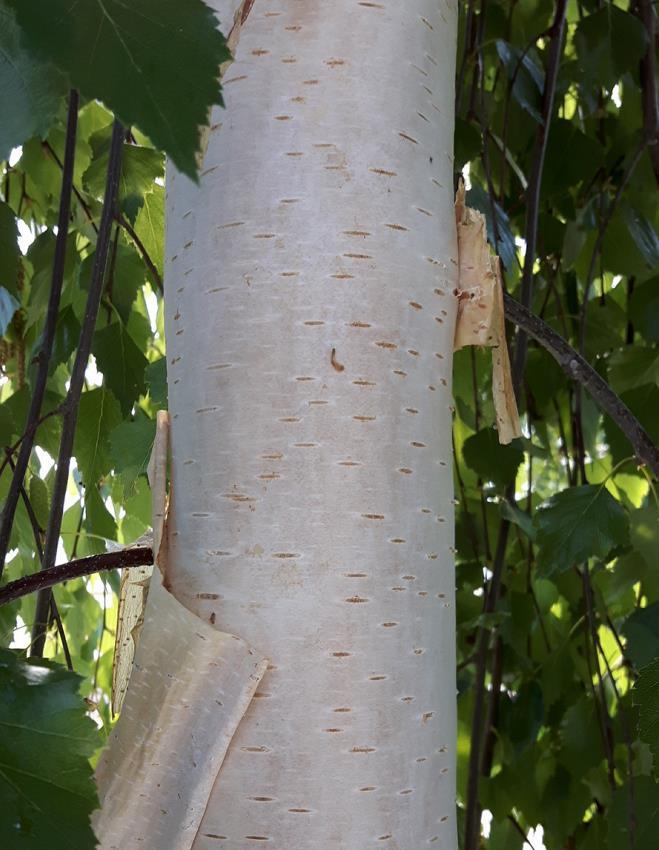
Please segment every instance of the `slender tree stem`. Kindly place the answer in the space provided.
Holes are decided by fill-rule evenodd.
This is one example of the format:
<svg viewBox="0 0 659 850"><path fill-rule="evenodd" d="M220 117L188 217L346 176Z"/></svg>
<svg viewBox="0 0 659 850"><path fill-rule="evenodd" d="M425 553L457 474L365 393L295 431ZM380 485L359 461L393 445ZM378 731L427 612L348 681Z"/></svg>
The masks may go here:
<svg viewBox="0 0 659 850"><path fill-rule="evenodd" d="M153 552L151 546L141 546L113 552L99 554L76 560L17 579L0 589L0 607L32 593L50 588L58 584L78 578L112 570L153 564Z"/></svg>
<svg viewBox="0 0 659 850"><path fill-rule="evenodd" d="M38 367L25 429L14 472L5 503L0 526L0 579L3 571L16 509L33 447L48 379L49 366L53 348L64 276L72 193L79 98L77 90L71 90L69 98L66 139L57 233L51 286L41 349L37 357Z"/></svg>
<svg viewBox="0 0 659 850"><path fill-rule="evenodd" d="M656 181L659 185L659 122L656 83L655 64L655 44L656 26L654 6L652 0L637 0L636 13L644 26L648 37L648 47L646 53L641 62L640 74L641 80L645 140L649 146L649 152Z"/></svg>
<svg viewBox="0 0 659 850"><path fill-rule="evenodd" d="M526 218L525 237L526 247L522 279L521 296L522 304L529 309L532 305L534 269L536 255L541 187L550 128L553 113L558 72L563 51L566 17L567 0L557 0L556 10L552 28L553 35L550 47L543 97L542 122L539 126L536 138L535 153L526 198L527 213ZM528 348L528 337L522 330L518 336L513 371L513 384L518 397L525 367Z"/></svg>
<svg viewBox="0 0 659 850"><path fill-rule="evenodd" d="M475 656L476 664L474 691L474 707L472 717L471 742L468 771L467 792L465 811L465 835L464 850L477 850L480 839L480 826L481 808L479 800L479 781L484 763L483 756L487 730L484 728L486 687L485 682L491 629L483 624L478 631ZM505 563L505 555L510 528L510 521L502 520L489 588L486 592L483 613L490 614L495 611L499 599ZM488 716L493 716L491 709Z"/></svg>
<svg viewBox="0 0 659 850"><path fill-rule="evenodd" d="M646 465L655 477L659 479L659 451L649 435L635 416L607 383L583 357L556 332L537 316L526 309L506 292L504 298L506 318L520 327L550 353L568 376L588 391L597 404L607 413L628 439L639 462Z"/></svg>
<svg viewBox="0 0 659 850"><path fill-rule="evenodd" d="M21 484L21 495L33 532L35 542L35 546L40 562L43 563L42 531L27 492L23 484ZM68 669L73 671L73 664L71 655L63 625L55 597L51 595L50 616L56 623L63 651ZM7 458L12 471L15 471L15 465L8 451Z"/></svg>
<svg viewBox="0 0 659 850"><path fill-rule="evenodd" d="M92 344L93 336L102 295L113 221L116 214L119 181L121 169L124 129L119 121L115 121L112 134L105 196L97 242L91 281L79 343L72 371L68 394L63 406L63 425L50 513L44 549L43 570L51 569L56 558L76 427L79 403ZM47 624L47 615L51 594L48 589L38 595L32 638L32 656L39 656L43 654Z"/></svg>

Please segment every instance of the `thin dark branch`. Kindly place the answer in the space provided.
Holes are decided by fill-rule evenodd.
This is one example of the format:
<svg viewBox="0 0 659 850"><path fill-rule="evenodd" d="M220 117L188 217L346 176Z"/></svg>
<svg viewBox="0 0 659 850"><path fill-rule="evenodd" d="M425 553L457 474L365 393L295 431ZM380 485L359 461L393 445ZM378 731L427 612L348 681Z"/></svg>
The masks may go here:
<svg viewBox="0 0 659 850"><path fill-rule="evenodd" d="M117 215L117 220L120 225L126 232L137 248L159 292L163 294L163 285L162 278L148 251L134 229L123 215ZM94 221L93 215L89 206L84 197L74 184L73 191L94 231L98 233L98 227ZM55 151L49 143L45 140L44 145L55 161L61 168L63 167L61 162Z"/></svg>
<svg viewBox="0 0 659 850"><path fill-rule="evenodd" d="M630 443L638 460L649 468L655 477L659 479L659 450L639 421L619 397L589 363L564 339L543 321L506 293L504 297L506 318L520 327L550 353L568 376L588 391L594 400L611 418L624 434Z"/></svg>
<svg viewBox="0 0 659 850"><path fill-rule="evenodd" d="M525 253L521 291L521 301L524 306L530 309L532 303L534 270L538 235L538 225L541 187L550 128L554 107L556 88L560 63L562 57L566 20L567 0L557 0L556 10L551 30L552 38L549 53L543 96L542 121L538 128L532 167L526 198ZM525 368L528 346L528 337L522 330L518 336L513 369L513 384L518 397Z"/></svg>
<svg viewBox="0 0 659 850"><path fill-rule="evenodd" d="M153 552L151 546L141 546L113 552L99 554L76 560L20 578L0 588L0 607L32 593L45 590L63 582L111 570L148 565L153 563Z"/></svg>
<svg viewBox="0 0 659 850"><path fill-rule="evenodd" d="M648 37L648 47L646 53L641 62L640 73L645 139L649 147L649 152L656 181L659 185L659 125L655 65L655 51L656 29L655 14L652 0L637 0L636 13L643 24Z"/></svg>
<svg viewBox="0 0 659 850"><path fill-rule="evenodd" d="M0 579L3 572L16 509L33 447L48 379L49 366L53 348L64 276L73 180L79 99L77 91L72 89L69 98L65 152L56 242L51 286L41 349L37 357L38 367L24 434L20 447L15 470L5 503L0 528Z"/></svg>
<svg viewBox="0 0 659 850"><path fill-rule="evenodd" d="M471 740L468 771L467 794L465 809L465 829L464 850L477 850L480 838L480 825L481 809L479 801L479 782L484 763L484 751L487 731L484 727L486 686L485 682L491 629L485 624L480 626L476 641L476 666L474 688L474 705L472 717ZM495 611L499 599L505 563L505 555L510 527L509 520L502 520L489 588L486 589L483 613L490 614ZM491 708L488 714L492 716Z"/></svg>
<svg viewBox="0 0 659 850"><path fill-rule="evenodd" d="M40 563L43 562L42 531L28 495L23 484L21 484L21 495L33 532L36 548ZM51 598L50 616L56 623L68 669L73 671L73 664L71 655L63 625L57 604L53 595ZM11 457L11 453L8 452L7 457L8 462L13 472L15 472L15 465Z"/></svg>
<svg viewBox="0 0 659 850"><path fill-rule="evenodd" d="M105 197L94 259L91 281L79 343L72 371L68 394L63 406L63 425L50 513L44 549L43 569L50 569L55 563L61 527L64 503L67 486L80 398L83 388L97 318L102 295L113 221L116 213L119 181L121 170L124 130L120 121L115 121L111 141ZM42 656L47 623L47 616L51 594L47 590L40 593L37 602L33 632L32 656Z"/></svg>
<svg viewBox="0 0 659 850"><path fill-rule="evenodd" d="M98 234L98 227L95 222L91 210L84 197L73 183L72 189L75 196L82 208L93 230ZM64 168L56 152L48 140L44 140L42 143L44 147L59 167Z"/></svg>
<svg viewBox="0 0 659 850"><path fill-rule="evenodd" d="M593 693L600 713L603 745L606 759L609 782L614 792L616 787L615 772L613 726L608 710L598 654L598 648L597 625L595 619L593 596L589 568L586 563L581 573L587 618L587 627L586 634L590 634L594 655L594 661L599 688L599 700L593 684ZM589 653L586 649L586 658L589 659ZM591 685L592 683L592 670L591 675Z"/></svg>

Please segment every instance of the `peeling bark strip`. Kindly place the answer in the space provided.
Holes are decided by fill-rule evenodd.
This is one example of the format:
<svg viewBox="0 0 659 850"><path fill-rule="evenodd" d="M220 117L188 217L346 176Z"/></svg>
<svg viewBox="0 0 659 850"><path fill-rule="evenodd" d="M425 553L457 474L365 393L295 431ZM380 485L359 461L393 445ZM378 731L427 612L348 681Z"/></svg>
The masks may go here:
<svg viewBox="0 0 659 850"><path fill-rule="evenodd" d="M144 626L128 691L121 715L97 768L97 779L102 805L94 825L101 850L191 850L213 785L232 738L267 667L267 661L236 637L217 631L184 608L164 588L157 570L152 580Z"/></svg>
<svg viewBox="0 0 659 850"><path fill-rule="evenodd" d="M153 568L153 564L149 566L139 566L127 569L122 575L119 596L112 679L112 710L115 715L121 710L131 673L134 659L140 636ZM148 467L148 477L152 495L153 563L158 565L166 582L166 559L162 544L167 512L167 470L169 435L169 413L160 410L157 415L155 439Z"/></svg>
<svg viewBox="0 0 659 850"><path fill-rule="evenodd" d="M502 282L499 259L491 254L488 246L485 220L482 214L466 206L464 183L460 180L455 205L459 252L458 312L455 335L454 351L472 345L492 348L493 373L492 387L500 442L506 445L521 434L517 405L513 388L505 328Z"/></svg>
<svg viewBox="0 0 659 850"><path fill-rule="evenodd" d="M242 639L271 662L218 767L184 755L177 733L166 750L170 721L212 750L213 736L226 739L225 715L203 714L197 693L209 677L208 631L183 628L163 604L172 601L158 584L152 589L130 689L101 777L110 780L103 813L103 848L179 849L176 821L185 827L186 850L238 850L265 845L275 850L364 850L368 847L455 850L455 636L451 438L451 362L456 308L457 252L452 186L453 99L457 9L442 0L363 4L348 0L255 0L224 86L228 110L214 113L200 185L168 171L166 301L168 341L172 495L167 525L167 579L174 597L202 620ZM214 5L225 28L242 4L219 0ZM246 658L236 659L236 680L244 699ZM174 773L159 790L156 764L171 766ZM147 798L140 801L144 774L154 770ZM218 777L212 789L195 784L199 775Z"/></svg>
<svg viewBox="0 0 659 850"><path fill-rule="evenodd" d="M148 469L152 496L153 556L162 573L142 566L126 572L122 580L113 671L113 711L123 710L97 768L97 780L102 807L94 823L101 850L190 850L229 745L269 662L238 637L215 629L215 614L210 615L208 624L184 608L166 589L166 544L162 544L167 525L167 476L169 413L159 411L154 445ZM219 594L207 593L204 598L217 599ZM122 708L129 680L130 690Z"/></svg>

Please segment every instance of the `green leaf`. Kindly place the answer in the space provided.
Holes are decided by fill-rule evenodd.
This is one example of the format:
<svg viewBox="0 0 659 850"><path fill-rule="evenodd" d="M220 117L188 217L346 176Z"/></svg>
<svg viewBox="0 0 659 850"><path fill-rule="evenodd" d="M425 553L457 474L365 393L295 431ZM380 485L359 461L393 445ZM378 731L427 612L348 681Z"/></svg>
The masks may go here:
<svg viewBox="0 0 659 850"><path fill-rule="evenodd" d="M117 530L115 521L105 505L97 487L86 487L85 496L85 519L84 528L88 535L87 544L90 551L101 553L107 550L106 540L116 540Z"/></svg>
<svg viewBox="0 0 659 850"><path fill-rule="evenodd" d="M46 529L49 515L49 495L46 483L40 478L34 476L30 479L29 486L29 499L40 527L42 529Z"/></svg>
<svg viewBox="0 0 659 850"><path fill-rule="evenodd" d="M659 239L651 222L637 211L626 204L622 206L621 212L630 234L635 244L649 268L655 268L659 262Z"/></svg>
<svg viewBox="0 0 659 850"><path fill-rule="evenodd" d="M629 346L614 353L609 360L609 381L616 392L620 394L639 387L650 384L659 384L659 354L655 349L638 346Z"/></svg>
<svg viewBox="0 0 659 850"><path fill-rule="evenodd" d="M122 168L119 189L119 198L122 210L133 225L138 213L144 203L144 197L156 187L155 179L164 177L164 165L162 153L151 148L125 144L123 149ZM83 179L90 192L100 199L104 195L109 156L107 145L104 152L94 160L86 172Z"/></svg>
<svg viewBox="0 0 659 850"><path fill-rule="evenodd" d="M151 398L158 409L167 409L168 400L167 383L167 362L165 356L151 363L147 367L145 375L147 384Z"/></svg>
<svg viewBox="0 0 659 850"><path fill-rule="evenodd" d="M508 217L502 208L496 201L492 202L482 187L474 183L466 196L467 202L469 206L479 211L485 216L489 243L500 257L505 268L512 271L517 265L515 241L511 231Z"/></svg>
<svg viewBox="0 0 659 850"><path fill-rule="evenodd" d="M631 543L645 561L648 567L654 567L659 549L659 512L656 502L649 500L645 505L632 512L630 516L631 536Z"/></svg>
<svg viewBox="0 0 659 850"><path fill-rule="evenodd" d="M481 149L481 132L472 124L456 116L455 133L455 155L454 170L461 170L464 164L474 159L479 153Z"/></svg>
<svg viewBox="0 0 659 850"><path fill-rule="evenodd" d="M121 322L114 323L96 332L93 341L92 351L96 359L99 370L104 374L105 384L113 393L120 403L123 415L128 415L139 396L146 391L145 372L148 361L126 330Z"/></svg>
<svg viewBox="0 0 659 850"><path fill-rule="evenodd" d="M465 442L463 448L463 456L468 466L482 478L487 481L492 481L503 487L514 481L519 467L524 459L524 454L517 440L509 445L500 445L496 430L492 428L485 428L468 438Z"/></svg>
<svg viewBox="0 0 659 850"><path fill-rule="evenodd" d="M12 150L34 135L45 135L58 109L60 98L66 90L66 78L51 65L42 62L20 45L20 30L17 25L14 12L5 3L0 3L0 114L2 118L0 125L0 160L6 160Z"/></svg>
<svg viewBox="0 0 659 850"><path fill-rule="evenodd" d="M111 450L115 471L121 475L124 486L124 492L132 492L134 483L138 476L146 472L155 437L156 427L156 422L138 411L136 418L130 422L124 422L115 429L110 436Z"/></svg>
<svg viewBox="0 0 659 850"><path fill-rule="evenodd" d="M156 185L151 193L145 196L144 201L135 221L135 231L155 266L162 276L164 268L164 229L165 225L164 194L164 188Z"/></svg>
<svg viewBox="0 0 659 850"><path fill-rule="evenodd" d="M103 388L98 388L82 394L79 407L78 420L74 446L74 453L86 487L94 485L99 479L110 471L112 464L110 453L109 434L122 421L119 405L112 393Z"/></svg>
<svg viewBox="0 0 659 850"><path fill-rule="evenodd" d="M659 656L649 665L642 669L633 689L633 704L639 707L639 733L642 740L649 745L654 761L655 767L659 770Z"/></svg>
<svg viewBox="0 0 659 850"><path fill-rule="evenodd" d="M507 501L501 501L501 514L503 518L508 520L518 526L531 540L535 539L536 531L533 521L529 514Z"/></svg>
<svg viewBox="0 0 659 850"><path fill-rule="evenodd" d="M647 49L647 35L640 19L610 3L603 8L582 19L578 24L575 39L583 75L589 84L594 83L606 86L615 83L625 71L635 68Z"/></svg>
<svg viewBox="0 0 659 850"><path fill-rule="evenodd" d="M542 122L541 103L541 97L544 86L544 73L541 66L534 59L532 50L523 51L500 39L496 43L496 49L513 87L512 91L515 98L522 107L538 122Z"/></svg>
<svg viewBox="0 0 659 850"><path fill-rule="evenodd" d="M0 336L4 335L16 312L20 306L19 302L7 290L4 286L0 286Z"/></svg>
<svg viewBox="0 0 659 850"><path fill-rule="evenodd" d="M20 254L18 243L18 230L15 215L9 206L5 202L0 202L0 285L11 293L17 293L17 281L19 268Z"/></svg>
<svg viewBox="0 0 659 850"><path fill-rule="evenodd" d="M607 814L608 827L607 850L629 850L630 846L637 850L656 850L659 831L659 795L656 784L647 776L634 776L632 788L627 784L614 791L612 803ZM633 799L633 817L630 821L630 808ZM633 842L630 833L630 823L633 824Z"/></svg>
<svg viewBox="0 0 659 850"><path fill-rule="evenodd" d="M94 850L96 842L90 823L90 815L98 804L90 758L101 742L95 723L86 715L87 707L79 695L80 677L52 663L23 661L18 653L2 649L0 653L0 781L0 847L25 850Z"/></svg>
<svg viewBox="0 0 659 850"><path fill-rule="evenodd" d="M136 125L161 149L167 152L180 170L192 177L196 174L195 153L199 145L199 127L206 124L210 106L222 103L218 74L219 66L231 57L213 12L202 0L132 0L131 4L116 0L10 0L24 34L24 41L29 50L54 63L70 76L71 81L86 97L99 99L128 126Z"/></svg>
<svg viewBox="0 0 659 850"><path fill-rule="evenodd" d="M650 664L656 656L659 656L659 603L656 602L646 607L637 609L625 622L622 631L627 640L626 647L626 653L638 670Z"/></svg>
<svg viewBox="0 0 659 850"><path fill-rule="evenodd" d="M586 485L567 489L553 496L535 515L535 522L539 552L538 558L542 573L546 577L557 570L564 571L593 557L606 558L615 546L625 544L628 539L629 526L628 517L624 509L603 486Z"/></svg>
<svg viewBox="0 0 659 850"><path fill-rule="evenodd" d="M635 288L631 296L629 312L631 321L636 329L644 338L648 342L659 342L659 278L655 277Z"/></svg>

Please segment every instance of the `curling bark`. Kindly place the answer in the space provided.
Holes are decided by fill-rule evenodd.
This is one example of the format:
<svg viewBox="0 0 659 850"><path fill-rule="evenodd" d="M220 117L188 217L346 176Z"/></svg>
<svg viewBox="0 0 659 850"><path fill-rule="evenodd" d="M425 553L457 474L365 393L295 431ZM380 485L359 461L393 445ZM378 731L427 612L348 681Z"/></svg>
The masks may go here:
<svg viewBox="0 0 659 850"><path fill-rule="evenodd" d="M457 6L444 0L369 3L352 0L256 0L241 33L236 59L225 80L226 110L214 114L199 187L171 170L168 175L166 301L171 430L171 495L164 584L205 629L220 631L243 651L234 672L257 683L231 698L231 730L221 757L213 756L184 834L170 824L154 783L139 845L143 849L243 850L267 844L275 850L455 849L455 634L451 436L451 376L458 270L451 167ZM127 776L163 760L164 749L144 755L139 735L154 727L143 715L155 697L172 700L165 676L195 692L213 657L195 669L188 655L175 659L179 622L172 613L160 627L152 610L145 620L143 644L161 649L157 665L140 646L137 663L143 700L129 696L100 783L113 785L113 753L140 751ZM99 829L102 848L133 846L120 839L122 813L136 826L123 801ZM240 5L237 0L217 0L219 23L226 29ZM204 713L203 737L212 722L226 738L225 720ZM220 662L231 667L231 654L223 644Z"/></svg>

